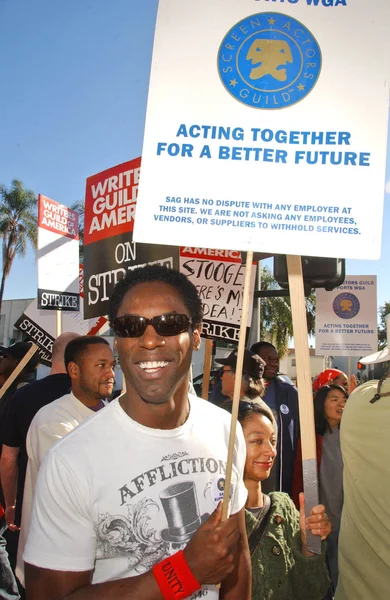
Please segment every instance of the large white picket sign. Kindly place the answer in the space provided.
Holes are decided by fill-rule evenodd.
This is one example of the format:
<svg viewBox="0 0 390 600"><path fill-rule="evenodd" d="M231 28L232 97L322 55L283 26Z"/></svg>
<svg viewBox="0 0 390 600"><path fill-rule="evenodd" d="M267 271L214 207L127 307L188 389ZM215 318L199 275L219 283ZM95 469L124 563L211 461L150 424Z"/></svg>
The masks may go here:
<svg viewBox="0 0 390 600"><path fill-rule="evenodd" d="M390 45L390 1L384 0L215 0L160 0L155 37L134 240L143 242L333 257L379 258L380 254L389 99Z"/></svg>

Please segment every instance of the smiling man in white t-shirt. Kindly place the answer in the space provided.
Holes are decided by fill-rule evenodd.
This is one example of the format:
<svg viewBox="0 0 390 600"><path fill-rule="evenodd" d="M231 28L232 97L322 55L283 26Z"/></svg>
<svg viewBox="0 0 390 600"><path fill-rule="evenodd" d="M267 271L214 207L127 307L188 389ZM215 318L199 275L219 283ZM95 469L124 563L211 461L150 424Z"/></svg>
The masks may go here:
<svg viewBox="0 0 390 600"><path fill-rule="evenodd" d="M230 421L228 413L187 393L192 354L200 346L201 303L194 286L183 274L157 266L147 266L130 272L115 288L110 305L110 321L116 335L116 345L126 384L126 393L57 444L46 457L38 477L31 528L25 552L27 592L30 600L106 600L132 598L147 600L198 598L236 600L250 600L250 561L245 531L244 510L247 493L242 480L245 457L245 445L240 427L236 437L230 500L230 518L221 523L221 500L223 494Z"/></svg>
<svg viewBox="0 0 390 600"><path fill-rule="evenodd" d="M71 381L71 392L62 396L40 409L34 417L28 430L26 445L28 460L24 490L24 500L22 510L22 518L17 557L16 575L24 586L24 574L23 553L30 524L33 495L39 469L45 455L54 444L108 403L106 399L112 394L114 383L114 374L115 358L107 340L97 336L77 336L66 345L64 356L64 364Z"/></svg>

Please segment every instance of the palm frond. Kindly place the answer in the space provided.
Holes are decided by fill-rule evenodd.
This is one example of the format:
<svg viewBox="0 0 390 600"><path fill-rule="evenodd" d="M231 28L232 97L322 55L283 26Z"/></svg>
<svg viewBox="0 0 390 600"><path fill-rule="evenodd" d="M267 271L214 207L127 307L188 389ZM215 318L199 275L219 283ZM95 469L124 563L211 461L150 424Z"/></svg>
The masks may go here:
<svg viewBox="0 0 390 600"><path fill-rule="evenodd" d="M0 185L0 236L2 239L2 256L3 272L2 283L0 293L0 307L1 309L2 297L5 278L9 275L14 259L16 255L24 256L26 252L28 240L35 248L37 243L37 199L33 191L24 187L23 183L19 179L14 179L8 189L5 185Z"/></svg>

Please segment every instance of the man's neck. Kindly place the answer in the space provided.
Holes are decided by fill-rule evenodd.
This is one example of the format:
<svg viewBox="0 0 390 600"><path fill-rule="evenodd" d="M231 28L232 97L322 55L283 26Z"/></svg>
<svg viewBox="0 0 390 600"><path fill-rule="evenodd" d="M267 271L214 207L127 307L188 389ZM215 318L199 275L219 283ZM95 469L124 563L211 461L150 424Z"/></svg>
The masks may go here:
<svg viewBox="0 0 390 600"><path fill-rule="evenodd" d="M133 420L146 427L154 429L170 430L178 428L185 423L189 415L188 382L186 378L176 389L173 393L170 398L160 404L149 402L141 398L128 382L126 382L126 393L121 396L119 401L122 408Z"/></svg>
<svg viewBox="0 0 390 600"><path fill-rule="evenodd" d="M78 400L87 407L93 410L99 407L102 403L102 399L100 398L96 398L84 393L80 390L74 390L72 387L72 392L76 399Z"/></svg>

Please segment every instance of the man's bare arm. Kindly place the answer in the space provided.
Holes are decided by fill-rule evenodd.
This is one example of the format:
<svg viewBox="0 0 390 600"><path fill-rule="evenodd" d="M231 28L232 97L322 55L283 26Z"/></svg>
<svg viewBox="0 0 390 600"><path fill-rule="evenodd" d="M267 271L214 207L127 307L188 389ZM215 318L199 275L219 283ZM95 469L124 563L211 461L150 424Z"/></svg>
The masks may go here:
<svg viewBox="0 0 390 600"><path fill-rule="evenodd" d="M12 530L16 528L14 523L15 513L15 508L18 473L18 459L20 448L18 447L11 447L3 444L0 462L0 469L1 481L5 502L5 515L7 526Z"/></svg>
<svg viewBox="0 0 390 600"><path fill-rule="evenodd" d="M142 600L162 600L162 595L151 571L139 576L91 585L92 571L76 572L48 570L25 563L26 600L116 600L120 598L124 600L136 598L142 598Z"/></svg>
<svg viewBox="0 0 390 600"><path fill-rule="evenodd" d="M38 567L25 563L26 595L27 600L118 600L131 600L135 598L145 600L162 600L162 595L151 571L142 575L98 584L91 584L92 571L77 572L52 570ZM195 578L202 584L215 584L223 580L234 572L239 550L238 545L241 538L238 518L232 517L221 523L221 503L205 523L198 529L184 550L186 560ZM234 596L225 596L231 600L248 600L245 580L245 593L239 598L237 587Z"/></svg>
<svg viewBox="0 0 390 600"><path fill-rule="evenodd" d="M236 565L234 570L223 582L221 587L220 600L251 600L251 585L252 581L251 572L251 562L245 523L245 507L243 509L231 517L238 519L238 525L241 536L238 544Z"/></svg>

